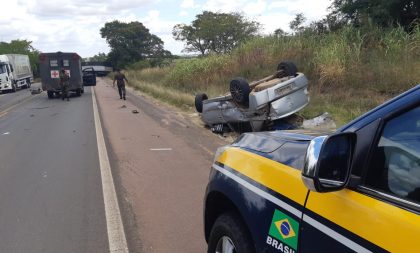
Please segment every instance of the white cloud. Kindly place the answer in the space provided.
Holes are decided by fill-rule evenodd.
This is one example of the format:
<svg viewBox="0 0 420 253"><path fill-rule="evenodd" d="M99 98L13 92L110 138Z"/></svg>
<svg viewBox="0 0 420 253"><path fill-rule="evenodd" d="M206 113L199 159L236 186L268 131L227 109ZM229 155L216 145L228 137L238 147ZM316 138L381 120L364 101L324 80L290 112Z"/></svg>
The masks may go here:
<svg viewBox="0 0 420 253"><path fill-rule="evenodd" d="M179 14L179 16L188 16L188 12L186 11L181 11Z"/></svg>
<svg viewBox="0 0 420 253"><path fill-rule="evenodd" d="M196 6L194 2L194 0L183 0L180 6L182 7L180 8L186 8L184 9L191 8L195 8Z"/></svg>
<svg viewBox="0 0 420 253"><path fill-rule="evenodd" d="M0 16L0 41L9 41L13 39L27 39L33 41L32 45L39 50L44 52L65 51L73 51L77 52L84 57L91 56L100 52L108 52L109 48L104 39L101 38L99 30L106 22L117 20L124 22L136 21L139 18L133 12L135 8L153 2L152 0L112 0L108 1L94 0L85 1L79 0L57 0L53 2L49 1L33 0L9 0L7 4L2 5L2 10L7 15ZM150 17L155 18L160 14L158 13L150 12Z"/></svg>
<svg viewBox="0 0 420 253"><path fill-rule="evenodd" d="M305 0L284 0L282 1L276 1L269 4L268 9L270 11L278 11L295 14L300 13L304 13L305 17L312 21L320 19L328 13L327 9L331 4L333 0L313 0L309 1Z"/></svg>
<svg viewBox="0 0 420 253"><path fill-rule="evenodd" d="M159 36L163 34L171 34L172 30L172 29L177 23L176 21L172 21L164 20L160 17L160 12L156 10L151 10L153 11L149 11L147 17L140 19L140 23L141 21L150 31L150 32Z"/></svg>
<svg viewBox="0 0 420 253"><path fill-rule="evenodd" d="M230 1L228 0L209 0L203 5L203 10L207 10L215 12L235 12L242 11L244 6L249 1L245 0Z"/></svg>
<svg viewBox="0 0 420 253"><path fill-rule="evenodd" d="M265 11L267 7L266 1L262 0L259 0L255 2L250 2L245 5L242 11L248 15L262 15Z"/></svg>
<svg viewBox="0 0 420 253"><path fill-rule="evenodd" d="M204 10L226 12L241 12L247 17L261 23L264 27L264 33L271 33L278 28L288 31L289 23L296 13L303 12L308 22L322 18L327 12L326 8L330 5L332 0L231 0L185 0L181 1L141 0L60 0L51 1L39 0L9 0L2 3L0 19L0 41L9 41L13 39L25 39L33 41L33 47L45 52L62 51L75 51L84 57L91 56L100 52L110 52L104 39L100 35L99 30L107 22L118 20L123 22L140 21L154 34L160 37L165 42L165 48L176 54L180 53L183 47L183 43L174 40L171 33L173 26L179 23L190 23L196 14ZM168 15L167 9L171 10Z"/></svg>
<svg viewBox="0 0 420 253"><path fill-rule="evenodd" d="M255 20L262 24L263 28L264 28L263 33L265 34L269 34L273 33L276 29L280 28L285 31L290 31L289 24L291 20L295 17L291 14L279 12L274 12L268 14L262 15L255 18Z"/></svg>

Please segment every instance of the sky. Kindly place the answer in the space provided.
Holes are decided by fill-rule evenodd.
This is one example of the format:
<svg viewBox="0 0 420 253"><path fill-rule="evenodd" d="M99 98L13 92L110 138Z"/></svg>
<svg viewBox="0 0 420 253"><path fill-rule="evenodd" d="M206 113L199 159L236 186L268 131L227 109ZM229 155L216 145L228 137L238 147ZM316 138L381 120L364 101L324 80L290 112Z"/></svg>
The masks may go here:
<svg viewBox="0 0 420 253"><path fill-rule="evenodd" d="M249 19L259 22L262 26L262 34L271 34L277 27L290 32L289 24L297 13L303 13L308 22L323 18L328 12L327 8L331 5L332 0L210 0L61 0L2 0L0 19L0 41L7 42L16 39L32 41L33 47L43 52L76 52L83 57L89 57L102 52L107 54L110 50L105 40L100 35L100 30L106 22L117 20L124 22L138 21L143 23L151 32L161 38L164 42L165 48L175 54L183 54L184 43L173 40L172 29L177 24L189 24L194 20L196 15L204 11L223 12L240 12Z"/></svg>

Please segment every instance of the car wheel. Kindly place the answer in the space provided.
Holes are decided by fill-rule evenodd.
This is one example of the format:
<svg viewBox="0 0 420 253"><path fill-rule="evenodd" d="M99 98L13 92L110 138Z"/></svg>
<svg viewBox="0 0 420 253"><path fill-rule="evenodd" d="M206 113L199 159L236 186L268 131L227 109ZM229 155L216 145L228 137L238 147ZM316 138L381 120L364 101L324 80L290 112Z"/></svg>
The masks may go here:
<svg viewBox="0 0 420 253"><path fill-rule="evenodd" d="M52 99L54 97L54 93L51 91L47 91L47 95L49 99Z"/></svg>
<svg viewBox="0 0 420 253"><path fill-rule="evenodd" d="M226 213L218 217L211 231L208 246L208 253L256 253L251 239L244 225L238 218L234 213Z"/></svg>
<svg viewBox="0 0 420 253"><path fill-rule="evenodd" d="M82 87L81 92L83 95L84 91L84 87Z"/></svg>
<svg viewBox="0 0 420 253"><path fill-rule="evenodd" d="M203 101L207 100L208 98L208 96L206 94L202 93L195 95L195 107L197 111L197 112L202 113L203 109Z"/></svg>
<svg viewBox="0 0 420 253"><path fill-rule="evenodd" d="M16 84L14 83L12 83L12 92L16 92L17 88L16 89Z"/></svg>
<svg viewBox="0 0 420 253"><path fill-rule="evenodd" d="M249 102L249 95L251 90L249 84L244 78L238 77L231 80L230 85L230 92L234 101L245 106L248 106Z"/></svg>
<svg viewBox="0 0 420 253"><path fill-rule="evenodd" d="M281 77L294 76L296 76L297 71L297 67L296 66L293 62L289 61L284 61L280 63L279 63L277 67L277 71L283 70L281 71L283 72L281 75Z"/></svg>
<svg viewBox="0 0 420 253"><path fill-rule="evenodd" d="M76 92L76 94L79 98L81 95L81 89L77 89Z"/></svg>

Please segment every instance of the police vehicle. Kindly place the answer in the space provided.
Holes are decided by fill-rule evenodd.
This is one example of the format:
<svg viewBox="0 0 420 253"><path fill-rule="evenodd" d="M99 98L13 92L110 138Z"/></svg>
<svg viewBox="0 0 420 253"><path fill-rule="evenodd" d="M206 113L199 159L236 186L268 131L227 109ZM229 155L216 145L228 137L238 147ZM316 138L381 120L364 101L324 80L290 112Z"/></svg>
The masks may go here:
<svg viewBox="0 0 420 253"><path fill-rule="evenodd" d="M330 135L293 131L250 133L243 134L232 144L217 150L205 196L204 207L205 238L208 243L208 252L236 252L240 253L261 252L281 252L285 253L306 252L420 252L420 85L417 86L354 120Z"/></svg>

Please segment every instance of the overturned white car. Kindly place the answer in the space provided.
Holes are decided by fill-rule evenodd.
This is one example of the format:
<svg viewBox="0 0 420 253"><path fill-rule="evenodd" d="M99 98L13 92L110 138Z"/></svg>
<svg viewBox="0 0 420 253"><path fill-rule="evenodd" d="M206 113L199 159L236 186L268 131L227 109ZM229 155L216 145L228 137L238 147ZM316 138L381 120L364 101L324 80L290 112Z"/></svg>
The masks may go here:
<svg viewBox="0 0 420 253"><path fill-rule="evenodd" d="M292 62L284 61L278 65L277 70L274 74L260 80L249 83L244 79L240 77L234 78L230 83L230 94L212 99L208 99L207 94L197 94L195 98L195 105L196 109L201 115L202 119L213 131L220 132L227 127L235 131L260 131L268 128L272 125L274 121L284 118L302 109L309 103L308 86L308 81L304 74L297 72L297 68Z"/></svg>

